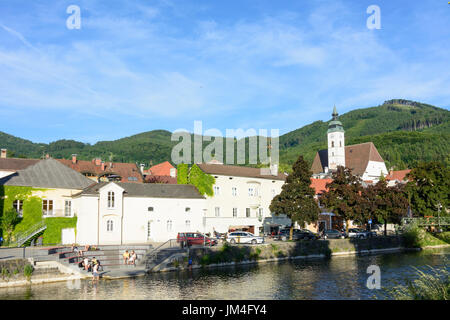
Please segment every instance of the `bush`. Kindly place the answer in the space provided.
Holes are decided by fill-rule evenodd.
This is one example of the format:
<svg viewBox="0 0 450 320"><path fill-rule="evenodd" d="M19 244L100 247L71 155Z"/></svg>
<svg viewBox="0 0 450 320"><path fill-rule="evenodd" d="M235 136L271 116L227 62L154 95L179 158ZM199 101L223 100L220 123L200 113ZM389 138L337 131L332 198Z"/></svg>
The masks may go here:
<svg viewBox="0 0 450 320"><path fill-rule="evenodd" d="M203 255L200 260L200 264L203 266L207 265L211 263L210 261L210 257L207 253L206 255Z"/></svg>
<svg viewBox="0 0 450 320"><path fill-rule="evenodd" d="M33 268L32 265L28 264L24 267L24 276L28 279L26 280L30 280L33 272Z"/></svg>
<svg viewBox="0 0 450 320"><path fill-rule="evenodd" d="M403 230L403 235L405 247L412 248L420 248L423 241L425 237L425 230L414 224L405 227L404 232Z"/></svg>
<svg viewBox="0 0 450 320"><path fill-rule="evenodd" d="M8 268L4 267L1 269L1 273L2 279L7 281L10 276L10 272L9 272Z"/></svg>
<svg viewBox="0 0 450 320"><path fill-rule="evenodd" d="M445 242L449 244L450 244L450 231L446 231L448 232L444 232L436 234L436 237Z"/></svg>

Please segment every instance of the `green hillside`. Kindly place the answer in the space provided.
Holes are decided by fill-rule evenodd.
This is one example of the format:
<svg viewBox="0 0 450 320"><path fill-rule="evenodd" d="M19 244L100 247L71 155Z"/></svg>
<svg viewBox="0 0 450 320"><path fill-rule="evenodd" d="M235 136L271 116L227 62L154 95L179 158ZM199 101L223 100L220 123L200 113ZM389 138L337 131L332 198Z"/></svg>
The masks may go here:
<svg viewBox="0 0 450 320"><path fill-rule="evenodd" d="M385 160L388 168L394 166L398 169L414 166L416 162L421 160L428 161L434 160L448 164L450 151L450 111L421 103L405 100L390 100L381 105L375 107L353 110L338 117L344 126L347 145L371 141L375 144L380 153ZM112 141L101 141L93 145L71 140L59 140L49 144L35 143L0 132L0 147L9 149L9 156L36 158L42 157L46 152L55 158L70 158L72 153L76 153L79 159L90 160L95 157L118 162L157 163L170 160L172 147L179 142L171 142L171 132L163 130L155 130ZM293 163L301 153L307 161L312 162L313 158L318 150L326 148L326 135L328 123L320 120L280 136L280 161L285 169Z"/></svg>

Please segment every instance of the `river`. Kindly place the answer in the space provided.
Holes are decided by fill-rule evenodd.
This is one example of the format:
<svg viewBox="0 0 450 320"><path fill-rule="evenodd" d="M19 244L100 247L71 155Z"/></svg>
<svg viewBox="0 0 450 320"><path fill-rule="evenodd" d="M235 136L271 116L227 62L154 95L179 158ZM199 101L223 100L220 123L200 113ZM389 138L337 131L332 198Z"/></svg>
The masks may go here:
<svg viewBox="0 0 450 320"><path fill-rule="evenodd" d="M450 255L450 248L413 252L366 256L334 257L328 260L321 259L311 260L299 260L288 262L229 267L217 269L184 271L152 274L132 279L110 280L101 280L95 284L88 280L62 282L22 287L0 289L0 300L13 299L63 299L67 300L136 299L265 299L274 300L305 299L372 299L376 296L380 297L379 290L367 288L366 284L368 276L367 267L374 264L381 268L381 288L392 287L395 282L404 282L406 278L412 279L414 271L412 267L423 268L428 265L448 268L447 261Z"/></svg>

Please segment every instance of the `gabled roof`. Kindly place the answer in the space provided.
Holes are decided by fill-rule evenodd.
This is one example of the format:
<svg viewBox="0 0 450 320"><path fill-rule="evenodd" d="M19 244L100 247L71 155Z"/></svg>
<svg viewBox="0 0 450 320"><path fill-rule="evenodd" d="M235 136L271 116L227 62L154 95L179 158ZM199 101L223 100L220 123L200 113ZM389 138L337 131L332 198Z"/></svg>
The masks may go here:
<svg viewBox="0 0 450 320"><path fill-rule="evenodd" d="M41 188L79 189L81 190L93 184L93 182L79 173L65 166L58 161L50 158L48 159L40 160L34 164L9 176L0 179L0 185L19 186L27 186Z"/></svg>
<svg viewBox="0 0 450 320"><path fill-rule="evenodd" d="M58 159L59 162L63 164L72 169L81 173L90 173L94 175L99 177L103 175L117 175L121 177L121 182L141 183L143 182L143 178L136 164L130 163L124 163L108 162L104 163L104 171L101 165L96 165L94 161L78 160L74 163L70 160L62 159Z"/></svg>
<svg viewBox="0 0 450 320"><path fill-rule="evenodd" d="M354 145L345 146L345 157L346 167L350 168L353 174L358 175L363 175L367 167L369 161L384 162L381 156L372 142L363 143ZM328 162L328 150L324 149L317 152L310 170L315 174L324 172L324 167L329 167Z"/></svg>
<svg viewBox="0 0 450 320"><path fill-rule="evenodd" d="M327 183L330 183L334 180L330 179L317 179L311 178L311 187L314 188L315 192L316 195L321 194L327 191L326 186Z"/></svg>
<svg viewBox="0 0 450 320"><path fill-rule="evenodd" d="M412 170L410 169L405 169L407 170L390 171L388 175L385 177L387 181L388 180L396 180L401 182L402 181L407 180L406 175Z"/></svg>
<svg viewBox="0 0 450 320"><path fill-rule="evenodd" d="M149 170L143 171L150 175L159 176L170 176L170 169L174 168L170 162L166 161L159 164L153 166L148 169Z"/></svg>
<svg viewBox="0 0 450 320"><path fill-rule="evenodd" d="M31 165L35 164L41 160L37 159L32 159L12 158L0 158L0 171L10 171L15 172L19 170L23 170Z"/></svg>
<svg viewBox="0 0 450 320"><path fill-rule="evenodd" d="M272 175L267 175L261 174L261 168L254 168L250 167L236 166L220 164L207 164L203 163L201 164L197 164L200 169L204 172L210 174L245 177L278 180L285 180L287 176L283 173L279 173L276 176Z"/></svg>
<svg viewBox="0 0 450 320"><path fill-rule="evenodd" d="M205 197L200 194L195 186L189 185L160 184L159 183L153 184L139 184L116 182L101 182L83 190L79 195L97 195L100 189L110 183L114 183L116 184L125 190L125 196L138 197L165 198L173 198L196 199L204 199Z"/></svg>

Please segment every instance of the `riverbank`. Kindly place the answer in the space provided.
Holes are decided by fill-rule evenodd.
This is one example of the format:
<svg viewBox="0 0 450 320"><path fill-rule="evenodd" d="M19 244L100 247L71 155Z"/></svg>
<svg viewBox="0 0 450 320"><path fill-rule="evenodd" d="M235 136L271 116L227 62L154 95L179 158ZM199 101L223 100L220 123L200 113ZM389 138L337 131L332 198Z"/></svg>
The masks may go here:
<svg viewBox="0 0 450 320"><path fill-rule="evenodd" d="M162 272L180 270L191 268L212 268L226 266L246 264L256 264L289 260L304 259L322 259L337 256L378 254L400 252L404 250L402 239L396 236L367 239L341 239L333 240L282 242L274 242L256 246L252 245L232 245L224 244L223 246L207 248L191 248L188 254L180 255L169 260L153 270L153 272ZM189 258L192 262L192 266L188 265Z"/></svg>

